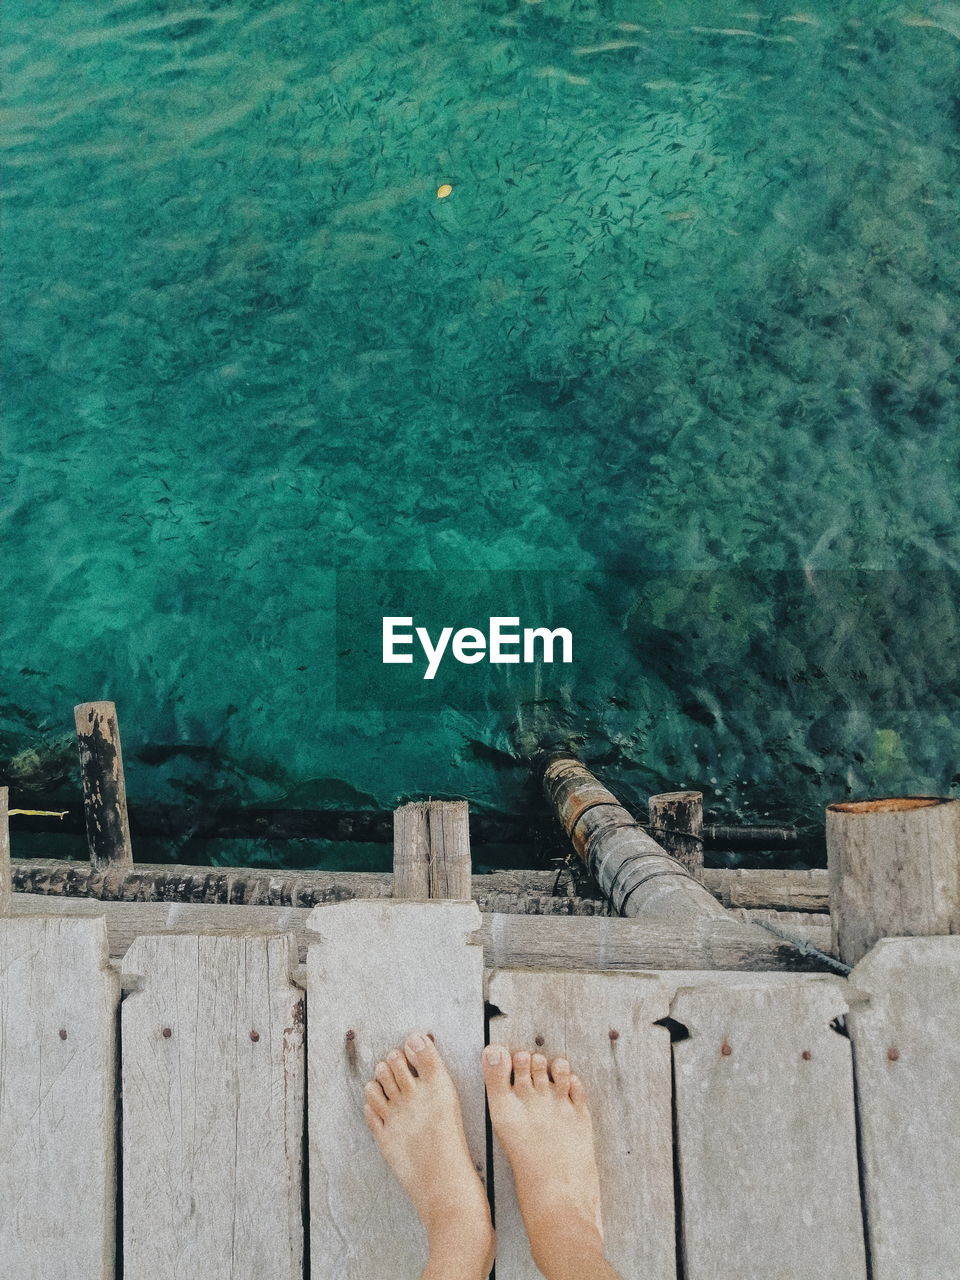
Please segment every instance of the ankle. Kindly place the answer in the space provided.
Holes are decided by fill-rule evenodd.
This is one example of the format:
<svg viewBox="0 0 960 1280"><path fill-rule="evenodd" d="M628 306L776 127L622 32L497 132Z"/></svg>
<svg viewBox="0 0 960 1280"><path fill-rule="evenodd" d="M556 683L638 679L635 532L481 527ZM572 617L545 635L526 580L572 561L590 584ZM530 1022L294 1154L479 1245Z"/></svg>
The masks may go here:
<svg viewBox="0 0 960 1280"><path fill-rule="evenodd" d="M456 1277L461 1280L486 1280L493 1265L496 1250L495 1235L488 1215L486 1219L472 1216L465 1218L453 1214L436 1217L427 1227L430 1264L424 1276Z"/></svg>
<svg viewBox="0 0 960 1280"><path fill-rule="evenodd" d="M571 1210L567 1204L558 1212L541 1207L532 1213L525 1213L524 1218L533 1258L537 1266L549 1280L562 1280L566 1277L580 1277L585 1279L605 1258L602 1234L594 1220L587 1216Z"/></svg>

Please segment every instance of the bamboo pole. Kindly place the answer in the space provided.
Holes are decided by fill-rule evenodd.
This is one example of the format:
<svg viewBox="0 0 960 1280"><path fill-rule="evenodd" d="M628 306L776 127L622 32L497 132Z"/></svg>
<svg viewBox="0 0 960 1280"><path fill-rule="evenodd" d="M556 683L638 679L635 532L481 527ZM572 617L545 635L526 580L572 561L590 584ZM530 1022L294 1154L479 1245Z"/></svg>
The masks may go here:
<svg viewBox="0 0 960 1280"><path fill-rule="evenodd" d="M78 705L75 709L88 843L91 863L97 868L113 864L132 865L133 859L128 817L120 740L115 704L111 702L91 702Z"/></svg>
<svg viewBox="0 0 960 1280"><path fill-rule="evenodd" d="M734 921L711 893L678 861L669 855L633 818L579 760L567 755L548 756L543 763L543 787L564 829L618 914L689 924L707 918L727 919L739 927L750 928Z"/></svg>
<svg viewBox="0 0 960 1280"><path fill-rule="evenodd" d="M853 965L882 937L944 935L960 933L960 801L935 797L900 797L827 806L826 827L834 948L844 962Z"/></svg>

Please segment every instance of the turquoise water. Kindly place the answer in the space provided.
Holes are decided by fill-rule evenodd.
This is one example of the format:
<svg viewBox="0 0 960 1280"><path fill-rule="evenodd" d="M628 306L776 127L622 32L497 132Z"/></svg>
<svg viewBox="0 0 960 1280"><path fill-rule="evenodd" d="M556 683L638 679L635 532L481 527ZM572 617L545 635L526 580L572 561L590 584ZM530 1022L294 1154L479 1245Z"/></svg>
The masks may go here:
<svg viewBox="0 0 960 1280"><path fill-rule="evenodd" d="M533 803L521 754L537 736L572 737L630 800L673 786L703 785L716 816L817 818L826 801L867 792L959 790L960 474L957 349L960 5L832 0L808 4L560 2L200 3L10 0L4 21L6 108L3 311L6 401L2 478L3 596L0 748L17 793L71 791L73 703L109 697L119 705L131 799L366 807L416 795L466 795L477 805L518 813ZM436 596L455 611L467 570L526 571L532 626L566 610L578 628L577 662L563 672L469 668L457 688L411 710L357 669L336 639L337 570L341 621L364 614L362 571L433 570ZM349 707L334 705L338 679L353 689Z"/></svg>

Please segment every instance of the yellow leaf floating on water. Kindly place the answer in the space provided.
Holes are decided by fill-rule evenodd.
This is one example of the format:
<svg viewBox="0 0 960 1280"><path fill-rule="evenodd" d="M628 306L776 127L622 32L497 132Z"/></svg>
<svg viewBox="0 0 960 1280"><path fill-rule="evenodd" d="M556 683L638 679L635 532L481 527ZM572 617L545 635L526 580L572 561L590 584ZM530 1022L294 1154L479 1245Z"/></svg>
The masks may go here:
<svg viewBox="0 0 960 1280"><path fill-rule="evenodd" d="M69 811L44 811L24 809L9 809L9 816L17 815L34 816L54 816L61 819L67 815Z"/></svg>
<svg viewBox="0 0 960 1280"><path fill-rule="evenodd" d="M451 195L453 189L450 184L442 184L437 191L437 199L443 199Z"/></svg>

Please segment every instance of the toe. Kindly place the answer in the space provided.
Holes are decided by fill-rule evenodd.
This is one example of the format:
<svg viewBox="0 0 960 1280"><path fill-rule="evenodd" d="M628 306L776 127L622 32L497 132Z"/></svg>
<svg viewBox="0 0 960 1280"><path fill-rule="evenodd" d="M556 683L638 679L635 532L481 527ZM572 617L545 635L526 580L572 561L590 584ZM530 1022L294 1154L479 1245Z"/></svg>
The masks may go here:
<svg viewBox="0 0 960 1280"><path fill-rule="evenodd" d="M414 1067L419 1077L428 1080L437 1075L443 1068L442 1061L433 1039L423 1033L413 1033L405 1043L404 1050L407 1058Z"/></svg>
<svg viewBox="0 0 960 1280"><path fill-rule="evenodd" d="M365 1102L364 1107L364 1117L368 1127L375 1135L383 1129L384 1125L384 1121L371 1104Z"/></svg>
<svg viewBox="0 0 960 1280"><path fill-rule="evenodd" d="M392 1074L398 1090L401 1095L409 1093L414 1088L414 1078L411 1072L410 1067L403 1052L399 1050L394 1050L387 1056L387 1064Z"/></svg>
<svg viewBox="0 0 960 1280"><path fill-rule="evenodd" d="M387 1117L389 1105L381 1087L376 1081L371 1081L365 1087L364 1093L365 1101L365 1109L369 1108L379 1119L382 1123Z"/></svg>
<svg viewBox="0 0 960 1280"><path fill-rule="evenodd" d="M569 1088L569 1096L575 1107L586 1109L586 1094L582 1083L577 1075L571 1073Z"/></svg>
<svg viewBox="0 0 960 1280"><path fill-rule="evenodd" d="M489 1045L484 1049L482 1057L483 1074L488 1094L495 1097L509 1092L511 1067L511 1057L509 1051L504 1045L495 1043Z"/></svg>
<svg viewBox="0 0 960 1280"><path fill-rule="evenodd" d="M532 1091L532 1080L530 1072L530 1055L525 1051L519 1051L513 1055L514 1089L519 1096L529 1095Z"/></svg>
<svg viewBox="0 0 960 1280"><path fill-rule="evenodd" d="M571 1071L568 1061L562 1058L556 1058L551 1065L550 1072L554 1085L554 1091L558 1097L565 1098L569 1095Z"/></svg>
<svg viewBox="0 0 960 1280"><path fill-rule="evenodd" d="M535 1053L531 1059L531 1076L534 1089L539 1092L546 1092L549 1087L549 1081L546 1058L543 1054Z"/></svg>
<svg viewBox="0 0 960 1280"><path fill-rule="evenodd" d="M385 1062L381 1061L376 1066L373 1076L382 1089L388 1100L393 1100L399 1097L399 1089L390 1066Z"/></svg>

